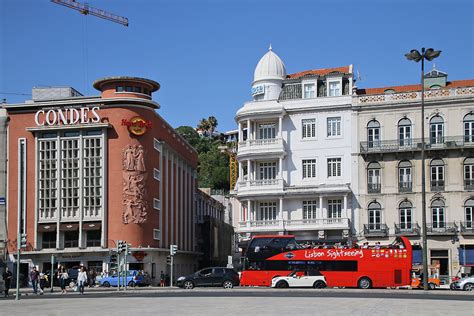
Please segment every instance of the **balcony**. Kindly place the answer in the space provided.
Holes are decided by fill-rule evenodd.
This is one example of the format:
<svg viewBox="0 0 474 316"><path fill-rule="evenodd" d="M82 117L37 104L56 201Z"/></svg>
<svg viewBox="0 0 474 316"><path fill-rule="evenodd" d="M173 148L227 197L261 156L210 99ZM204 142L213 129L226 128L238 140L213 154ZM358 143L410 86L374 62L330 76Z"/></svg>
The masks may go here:
<svg viewBox="0 0 474 316"><path fill-rule="evenodd" d="M284 181L280 178L275 179L268 179L252 180L242 181L238 182L238 186L237 195L239 196L257 194L264 194L279 193L283 192Z"/></svg>
<svg viewBox="0 0 474 316"><path fill-rule="evenodd" d="M395 234L397 235L410 236L420 236L421 230L420 226L416 222L415 224L409 223L403 223L401 224L395 224Z"/></svg>
<svg viewBox="0 0 474 316"><path fill-rule="evenodd" d="M465 179L464 182L464 189L467 190L474 190L474 180L470 179Z"/></svg>
<svg viewBox="0 0 474 316"><path fill-rule="evenodd" d="M445 189L445 181L443 180L438 180L434 181L431 181L430 184L430 188L432 192L437 192L446 190Z"/></svg>
<svg viewBox="0 0 474 316"><path fill-rule="evenodd" d="M283 231L283 220L278 219L276 220L259 220L247 221L239 222L238 232L268 232Z"/></svg>
<svg viewBox="0 0 474 316"><path fill-rule="evenodd" d="M364 224L364 235L368 237L384 237L388 236L389 230L388 226L385 224Z"/></svg>
<svg viewBox="0 0 474 316"><path fill-rule="evenodd" d="M413 188L413 183L410 181L402 181L398 182L398 192L402 193L411 192Z"/></svg>
<svg viewBox="0 0 474 316"><path fill-rule="evenodd" d="M280 155L284 154L285 152L284 146L282 138L273 138L269 139L249 139L245 141L239 142L238 147L238 157L242 157L250 155L263 155L268 156L269 154Z"/></svg>
<svg viewBox="0 0 474 316"><path fill-rule="evenodd" d="M363 154L404 152L417 151L421 151L422 147L422 138L414 138L413 139L395 140L383 140L367 142L360 142L360 153ZM444 150L468 148L474 148L474 138L470 136L453 136L449 137L442 137L433 139L425 138L425 150Z"/></svg>
<svg viewBox="0 0 474 316"><path fill-rule="evenodd" d="M458 229L456 223L452 222L453 223L448 222L448 223L443 222L439 222L437 223L427 224L427 234L430 235L454 235L457 233Z"/></svg>
<svg viewBox="0 0 474 316"><path fill-rule="evenodd" d="M380 193L381 191L381 184L379 183L368 183L368 192L369 194L374 193Z"/></svg>
<svg viewBox="0 0 474 316"><path fill-rule="evenodd" d="M239 222L238 232L257 232L280 231L293 231L316 230L337 230L350 229L350 220L347 218L322 218L318 219L308 219L286 220L276 219L278 220L260 220Z"/></svg>
<svg viewBox="0 0 474 316"><path fill-rule="evenodd" d="M461 235L474 235L474 222L470 221L465 221L460 223L460 231Z"/></svg>

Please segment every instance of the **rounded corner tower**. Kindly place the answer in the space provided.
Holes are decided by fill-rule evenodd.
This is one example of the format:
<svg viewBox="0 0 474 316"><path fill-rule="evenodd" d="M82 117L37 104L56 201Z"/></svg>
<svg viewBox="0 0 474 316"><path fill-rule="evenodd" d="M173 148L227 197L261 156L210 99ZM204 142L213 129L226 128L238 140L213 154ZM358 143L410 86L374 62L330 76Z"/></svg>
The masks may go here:
<svg viewBox="0 0 474 316"><path fill-rule="evenodd" d="M256 67L254 73L254 79L252 83L252 94L254 101L271 100L278 100L282 87L282 83L286 76L286 69L284 64L280 57L275 53L273 51L271 45L270 46L268 52L261 58Z"/></svg>

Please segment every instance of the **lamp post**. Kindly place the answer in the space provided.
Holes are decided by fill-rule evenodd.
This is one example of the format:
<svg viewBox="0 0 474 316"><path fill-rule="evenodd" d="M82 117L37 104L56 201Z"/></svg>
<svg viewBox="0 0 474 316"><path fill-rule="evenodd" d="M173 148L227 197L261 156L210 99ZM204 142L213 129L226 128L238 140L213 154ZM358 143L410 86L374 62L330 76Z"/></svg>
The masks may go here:
<svg viewBox="0 0 474 316"><path fill-rule="evenodd" d="M440 55L441 51L436 51L432 48L425 49L423 46L421 53L416 49L409 51L411 52L404 55L409 60L417 62L421 61L421 88L422 86L421 95L421 131L422 145L421 154L422 176L422 243L423 265L423 288L426 292L429 289L428 284L428 264L427 241L426 209L426 205L425 162L425 137L424 129L425 125L424 110L424 60L432 61L432 60Z"/></svg>

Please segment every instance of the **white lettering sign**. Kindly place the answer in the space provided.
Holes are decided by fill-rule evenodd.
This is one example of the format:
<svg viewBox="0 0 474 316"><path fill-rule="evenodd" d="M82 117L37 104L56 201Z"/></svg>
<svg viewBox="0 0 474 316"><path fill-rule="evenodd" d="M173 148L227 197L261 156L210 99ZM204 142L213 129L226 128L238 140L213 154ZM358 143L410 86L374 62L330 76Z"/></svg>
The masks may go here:
<svg viewBox="0 0 474 316"><path fill-rule="evenodd" d="M326 254L330 259L335 259L343 257L356 257L363 258L364 256L363 251L360 249L356 250L330 249L326 251L326 252L318 250L306 250L304 254L304 257L308 259L324 257Z"/></svg>
<svg viewBox="0 0 474 316"><path fill-rule="evenodd" d="M51 110L40 110L36 112L35 117L35 122L38 126L42 126L67 125L73 125L78 123L82 124L93 123L99 123L101 119L98 112L100 108L96 107L88 108L90 107L84 107L79 109L72 108Z"/></svg>
<svg viewBox="0 0 474 316"><path fill-rule="evenodd" d="M260 85L253 87L251 91L252 92L252 96L263 94L264 94L265 90L265 89L264 85Z"/></svg>

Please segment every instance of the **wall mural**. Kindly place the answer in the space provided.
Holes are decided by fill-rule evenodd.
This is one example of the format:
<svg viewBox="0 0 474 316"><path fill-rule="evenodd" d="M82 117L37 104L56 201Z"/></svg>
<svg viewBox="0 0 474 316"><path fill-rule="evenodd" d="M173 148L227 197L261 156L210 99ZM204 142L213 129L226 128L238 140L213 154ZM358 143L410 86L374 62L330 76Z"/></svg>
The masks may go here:
<svg viewBox="0 0 474 316"><path fill-rule="evenodd" d="M123 182L122 202L123 206L122 220L124 224L134 223L136 224L145 223L147 215L146 208L147 210L146 191L145 184L147 176L144 159L145 152L143 146L139 145L128 145L123 150L122 168Z"/></svg>

